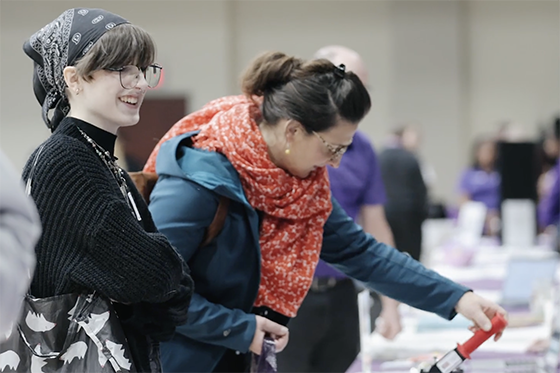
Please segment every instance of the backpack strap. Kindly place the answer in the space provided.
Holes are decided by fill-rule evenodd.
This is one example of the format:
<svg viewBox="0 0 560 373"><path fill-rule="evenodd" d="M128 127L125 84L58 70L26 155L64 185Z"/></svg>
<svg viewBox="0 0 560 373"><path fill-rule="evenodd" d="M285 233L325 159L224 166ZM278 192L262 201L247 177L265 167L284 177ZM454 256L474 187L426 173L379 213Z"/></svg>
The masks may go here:
<svg viewBox="0 0 560 373"><path fill-rule="evenodd" d="M138 172L132 172L128 173L128 174L134 183L136 187L147 204L149 204L149 198L152 191L158 179L157 173L145 172L140 171Z"/></svg>
<svg viewBox="0 0 560 373"><path fill-rule="evenodd" d="M220 200L214 217L210 225L206 229L201 243L198 248L206 246L216 237L217 237L223 228L228 211L230 200L226 197L220 195ZM153 173L138 171L140 172L130 172L129 175L140 193L148 205L150 195L158 179L157 173Z"/></svg>
<svg viewBox="0 0 560 373"><path fill-rule="evenodd" d="M210 225L205 231L203 240L199 246L201 248L208 245L214 238L218 236L222 229L224 225L228 210L230 199L220 195L220 199L216 213L213 220Z"/></svg>

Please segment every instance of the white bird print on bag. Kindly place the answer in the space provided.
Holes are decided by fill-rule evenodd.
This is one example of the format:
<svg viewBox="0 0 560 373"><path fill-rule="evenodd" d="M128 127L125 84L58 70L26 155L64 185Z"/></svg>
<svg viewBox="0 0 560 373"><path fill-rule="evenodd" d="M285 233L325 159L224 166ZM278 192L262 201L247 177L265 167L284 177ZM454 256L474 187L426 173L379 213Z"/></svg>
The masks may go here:
<svg viewBox="0 0 560 373"><path fill-rule="evenodd" d="M122 344L118 344L111 341L107 340L105 344L107 348L115 359L118 365L123 368L129 370L131 366L131 361L124 356L124 349ZM104 367L108 359L105 356L101 350L98 350L98 356L100 367Z"/></svg>
<svg viewBox="0 0 560 373"><path fill-rule="evenodd" d="M42 368L43 366L47 364L47 362L42 358L38 357L33 354L31 357L31 360L30 373L43 373ZM41 354L40 345L41 344L38 344L35 349L35 353Z"/></svg>
<svg viewBox="0 0 560 373"><path fill-rule="evenodd" d="M20 360L19 356L13 351L11 349L0 354L0 372L4 371L6 367L10 369L11 370L17 370L18 365L19 367Z"/></svg>
<svg viewBox="0 0 560 373"><path fill-rule="evenodd" d="M107 311L101 314L93 314L93 313L89 315L89 321L88 323L92 332L96 335L99 333L109 319L110 315L110 311Z"/></svg>
<svg viewBox="0 0 560 373"><path fill-rule="evenodd" d="M46 320L43 314L37 314L29 310L25 320L28 327L32 330L36 332L43 332L52 330L56 324Z"/></svg>
<svg viewBox="0 0 560 373"><path fill-rule="evenodd" d="M75 358L79 359L83 359L85 356L88 347L86 343L82 341L78 341L69 346L68 350L59 358L64 361L64 364L70 364L73 360Z"/></svg>

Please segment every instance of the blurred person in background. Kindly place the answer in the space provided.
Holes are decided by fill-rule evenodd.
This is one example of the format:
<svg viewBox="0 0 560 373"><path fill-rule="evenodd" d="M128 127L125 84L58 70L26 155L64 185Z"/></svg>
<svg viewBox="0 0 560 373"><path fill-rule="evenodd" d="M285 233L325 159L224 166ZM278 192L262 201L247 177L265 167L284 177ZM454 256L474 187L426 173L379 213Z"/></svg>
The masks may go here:
<svg viewBox="0 0 560 373"><path fill-rule="evenodd" d="M409 150L405 148L405 144L410 144L407 128L399 128L393 132L388 143L379 156L382 177L387 193L387 201L385 205L385 211L387 219L395 240L396 248L411 255L416 260L420 261L422 242L422 223L426 219L428 210L428 197L427 190L417 157Z"/></svg>
<svg viewBox="0 0 560 373"><path fill-rule="evenodd" d="M36 261L34 249L41 232L41 223L35 206L31 198L26 195L19 175L3 152L0 149L0 283L0 343L13 328L19 317L22 301L29 287Z"/></svg>
<svg viewBox="0 0 560 373"><path fill-rule="evenodd" d="M343 372L349 367L359 353L359 322L357 298L358 291L353 280L320 259L316 269L311 287L298 312L297 317L290 321L290 342L284 351L278 355L278 369L282 372ZM341 159L338 168L327 166L332 194L349 216L360 224L364 229L378 240L391 246L395 245L384 211L385 192L376 153L366 134L358 130L355 134L352 142ZM342 46L327 46L316 52L314 58L326 58L336 65L344 64L348 70L354 72L367 88L368 84L368 73L364 62L357 52ZM398 302L382 296L382 308L376 331L388 339L393 339L401 330ZM375 302L379 302L380 298L376 293L371 292ZM379 312L379 306L375 303L376 308L374 318Z"/></svg>
<svg viewBox="0 0 560 373"><path fill-rule="evenodd" d="M560 198L559 194L560 182L560 117L555 119L551 129L547 133L543 146L546 157L550 160L551 166L539 177L539 196L538 215L539 225L541 230L545 230L549 227L558 227L560 212Z"/></svg>
<svg viewBox="0 0 560 373"><path fill-rule="evenodd" d="M538 143L539 148L540 174L537 182L538 210L538 217L539 227L541 231L545 230L551 223L551 219L548 215L548 211L551 203L550 198L553 186L558 176L556 168L560 154L560 118L557 118L552 126L543 130Z"/></svg>
<svg viewBox="0 0 560 373"><path fill-rule="evenodd" d="M396 144L396 147L402 146L403 149L407 150L415 156L419 164L423 180L426 187L427 199L427 213L426 218L431 218L435 219L448 217L445 204L440 200L435 199L435 198L431 192L435 187L437 180L437 174L434 167L421 156L420 149L422 137L421 133L420 126L416 124L411 123L401 126L395 133L393 139L393 144Z"/></svg>
<svg viewBox="0 0 560 373"><path fill-rule="evenodd" d="M539 174L542 176L544 175L551 169L556 165L558 157L560 153L559 145L557 140L555 131L556 121L559 121L560 119L555 119L552 125L542 129L541 134L537 142L538 148L538 157L540 164ZM539 195L541 194L539 191Z"/></svg>
<svg viewBox="0 0 560 373"><path fill-rule="evenodd" d="M419 126L414 124L406 124L396 131L397 138L400 138L400 143L404 149L415 155L419 163L424 182L428 190L434 187L437 179L437 177L434 167L420 158L420 147L422 138Z"/></svg>
<svg viewBox="0 0 560 373"><path fill-rule="evenodd" d="M487 208L487 215L485 225L485 232L492 236L498 233L500 225L499 221L500 201L500 175L496 169L497 151L496 139L486 136L476 139L473 149L473 159L472 166L462 172L458 185L458 190L460 194L459 199L460 205L468 201L482 202Z"/></svg>

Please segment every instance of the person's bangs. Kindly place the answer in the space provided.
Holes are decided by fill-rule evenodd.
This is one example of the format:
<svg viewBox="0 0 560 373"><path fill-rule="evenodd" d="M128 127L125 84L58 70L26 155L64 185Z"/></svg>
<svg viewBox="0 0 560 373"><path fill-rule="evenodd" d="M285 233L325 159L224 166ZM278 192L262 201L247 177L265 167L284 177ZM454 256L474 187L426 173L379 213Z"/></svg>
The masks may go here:
<svg viewBox="0 0 560 373"><path fill-rule="evenodd" d="M129 65L133 65L143 68L147 67L155 62L156 49L154 41L148 33L140 27L129 24L122 24L106 32L93 46L80 61L76 64L82 76L89 77L95 71L110 68L118 68Z"/></svg>
<svg viewBox="0 0 560 373"><path fill-rule="evenodd" d="M144 68L154 63L156 51L155 45L150 35L142 29L134 25L126 24L127 25L118 26L113 30L106 34L108 40L104 43L103 54L106 58L101 68L116 68L128 65L133 65Z"/></svg>

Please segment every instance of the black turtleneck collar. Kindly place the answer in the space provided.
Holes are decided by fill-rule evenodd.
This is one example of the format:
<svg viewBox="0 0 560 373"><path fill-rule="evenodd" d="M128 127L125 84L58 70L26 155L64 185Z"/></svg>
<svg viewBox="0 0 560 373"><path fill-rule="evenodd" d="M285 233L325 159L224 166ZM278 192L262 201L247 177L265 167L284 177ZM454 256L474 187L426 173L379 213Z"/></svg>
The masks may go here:
<svg viewBox="0 0 560 373"><path fill-rule="evenodd" d="M71 117L73 124L78 127L96 142L100 146L111 154L112 157L114 157L114 152L115 144L117 136L111 133L97 127L89 123L79 119Z"/></svg>

